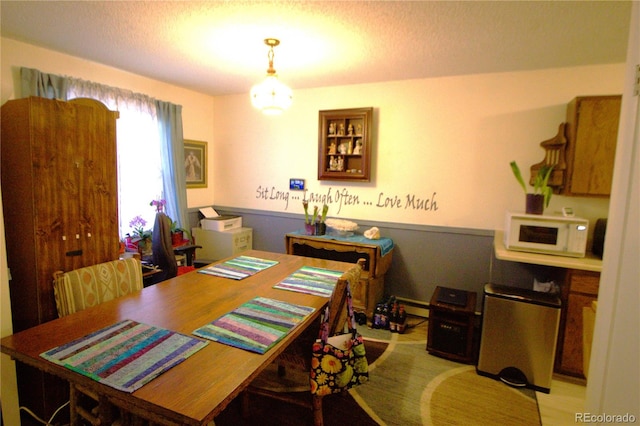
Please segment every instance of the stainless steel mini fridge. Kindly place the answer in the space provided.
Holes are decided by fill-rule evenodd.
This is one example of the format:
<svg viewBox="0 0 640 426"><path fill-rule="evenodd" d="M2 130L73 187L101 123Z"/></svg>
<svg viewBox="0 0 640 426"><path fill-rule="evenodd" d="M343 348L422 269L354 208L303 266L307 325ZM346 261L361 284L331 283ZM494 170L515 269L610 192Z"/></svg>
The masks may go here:
<svg viewBox="0 0 640 426"><path fill-rule="evenodd" d="M482 327L477 372L482 375L499 379L510 385L520 387L529 387L546 393L550 393L561 308L561 302L558 296L526 289L490 284L485 284L484 291Z"/></svg>

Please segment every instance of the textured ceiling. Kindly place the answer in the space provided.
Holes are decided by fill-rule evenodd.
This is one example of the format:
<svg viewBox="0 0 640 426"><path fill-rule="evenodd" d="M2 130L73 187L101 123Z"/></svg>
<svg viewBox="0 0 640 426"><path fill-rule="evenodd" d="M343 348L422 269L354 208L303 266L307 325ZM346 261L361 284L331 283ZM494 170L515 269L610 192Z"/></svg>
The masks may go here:
<svg viewBox="0 0 640 426"><path fill-rule="evenodd" d="M13 1L1 0L1 35L212 95L248 93L252 85L261 80L267 68L267 48L262 41L268 37L280 38L282 44L275 49L275 67L282 81L294 89L419 78L625 62L631 5L630 1L272 1Z"/></svg>

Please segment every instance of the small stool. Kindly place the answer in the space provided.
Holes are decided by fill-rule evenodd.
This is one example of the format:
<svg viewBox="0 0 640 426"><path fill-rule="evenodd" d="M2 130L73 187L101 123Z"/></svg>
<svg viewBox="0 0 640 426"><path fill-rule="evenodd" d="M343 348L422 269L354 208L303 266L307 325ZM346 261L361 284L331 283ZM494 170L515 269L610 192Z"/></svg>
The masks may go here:
<svg viewBox="0 0 640 426"><path fill-rule="evenodd" d="M448 359L465 363L475 363L473 340L475 319L475 309L477 297L477 293L437 286L429 304L429 310L427 352Z"/></svg>

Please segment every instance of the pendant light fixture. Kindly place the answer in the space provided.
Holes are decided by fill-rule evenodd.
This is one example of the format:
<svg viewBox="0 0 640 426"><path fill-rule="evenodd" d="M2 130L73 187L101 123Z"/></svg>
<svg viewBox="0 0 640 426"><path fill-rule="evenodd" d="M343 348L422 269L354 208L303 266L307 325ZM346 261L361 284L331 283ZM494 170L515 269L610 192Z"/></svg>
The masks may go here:
<svg viewBox="0 0 640 426"><path fill-rule="evenodd" d="M292 104L292 93L291 89L279 81L275 70L273 66L274 51L274 47L280 44L279 39L268 38L263 41L269 48L268 56L269 66L266 79L261 83L254 86L251 90L250 95L253 106L261 110L264 114L271 115L279 115Z"/></svg>

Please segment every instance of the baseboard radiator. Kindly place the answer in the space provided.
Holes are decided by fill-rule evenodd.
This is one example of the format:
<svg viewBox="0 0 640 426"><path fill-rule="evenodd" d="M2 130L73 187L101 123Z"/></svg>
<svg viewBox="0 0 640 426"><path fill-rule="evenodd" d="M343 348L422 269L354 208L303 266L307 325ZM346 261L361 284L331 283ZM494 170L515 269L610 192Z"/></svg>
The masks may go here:
<svg viewBox="0 0 640 426"><path fill-rule="evenodd" d="M405 311L410 315L419 317L428 318L429 316L429 303L427 302L412 299L397 297L398 302L405 306Z"/></svg>
<svg viewBox="0 0 640 426"><path fill-rule="evenodd" d="M398 301L405 306L406 312L410 315L419 317L428 318L429 316L429 302L400 297L396 297ZM481 316L481 312L475 312L476 317Z"/></svg>

